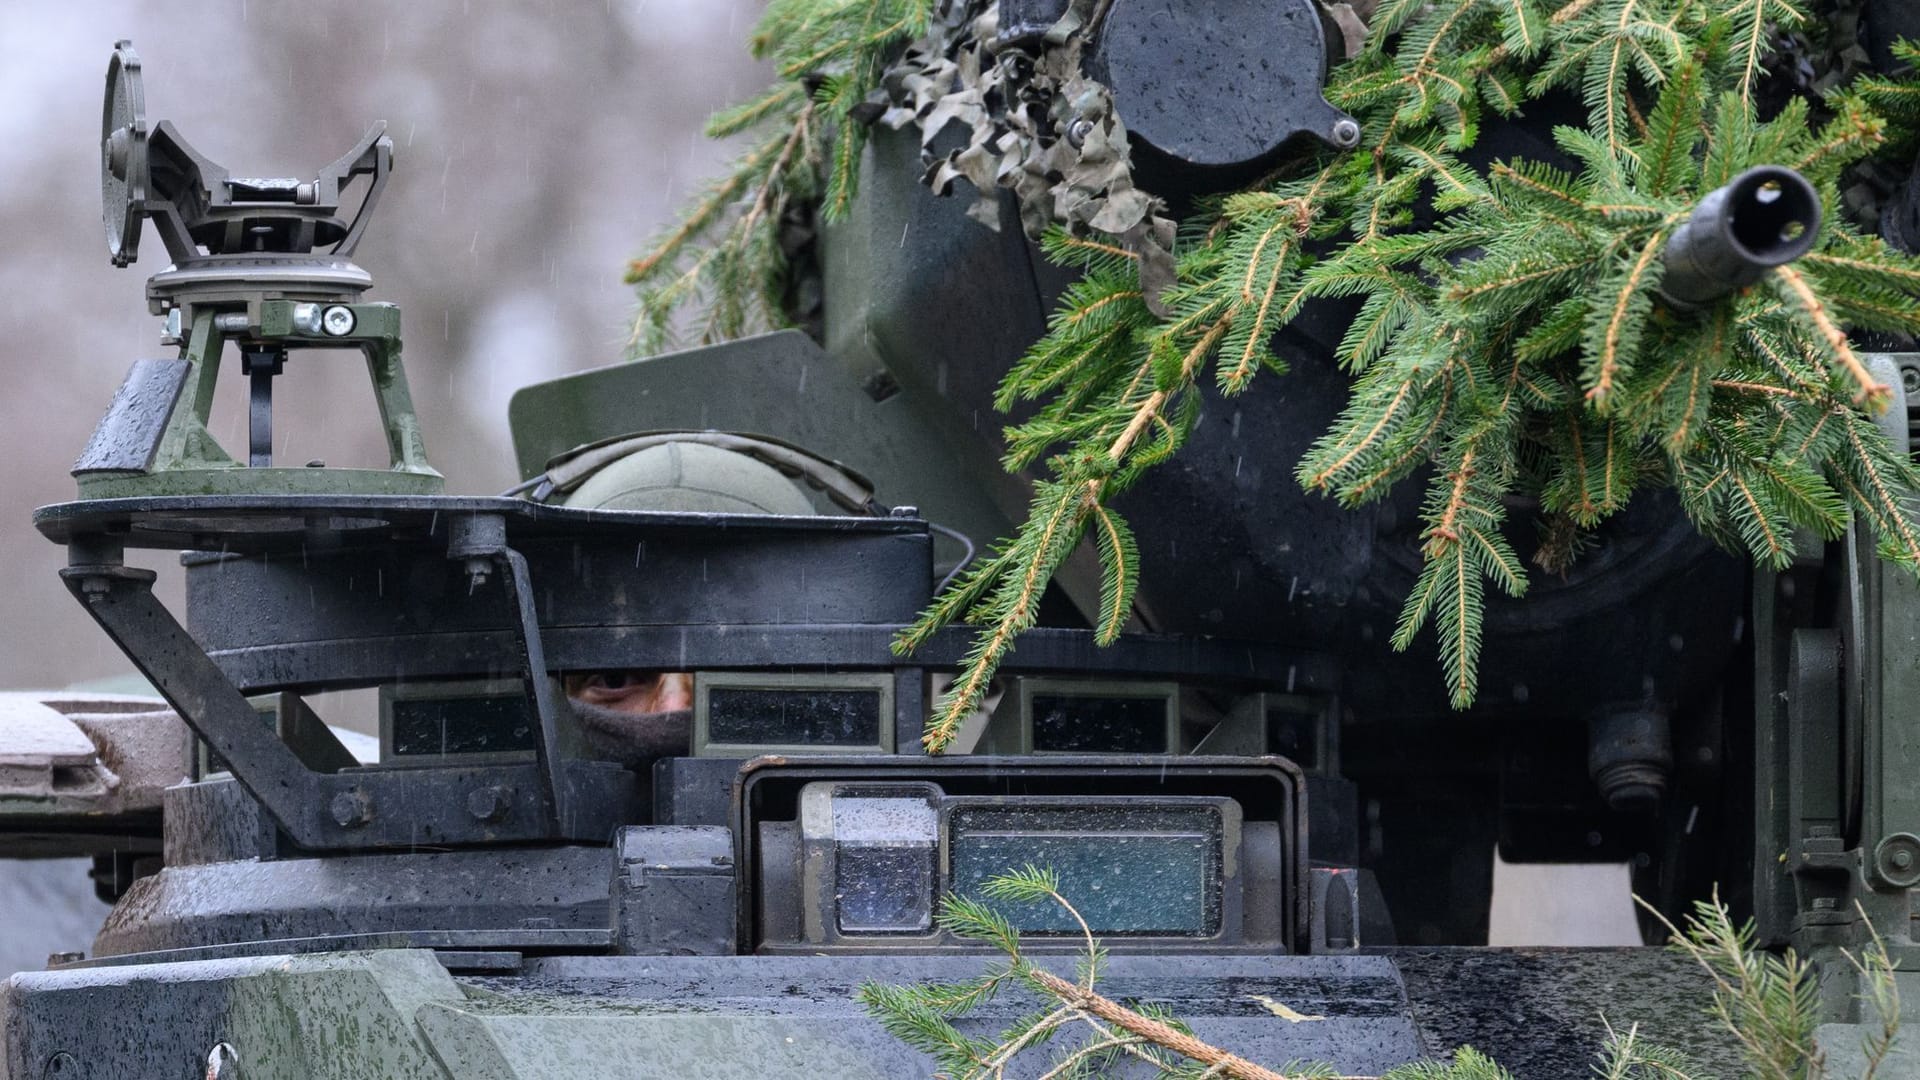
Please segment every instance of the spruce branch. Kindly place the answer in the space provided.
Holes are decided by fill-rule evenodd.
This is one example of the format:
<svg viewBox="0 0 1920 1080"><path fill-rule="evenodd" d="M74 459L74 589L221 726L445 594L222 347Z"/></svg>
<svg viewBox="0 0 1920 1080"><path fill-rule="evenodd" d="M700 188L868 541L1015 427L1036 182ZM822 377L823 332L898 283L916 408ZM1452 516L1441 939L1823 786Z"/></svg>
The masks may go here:
<svg viewBox="0 0 1920 1080"><path fill-rule="evenodd" d="M1053 871L1028 865L987 879L976 896L948 895L941 904L938 925L962 938L990 945L1001 957L972 983L891 985L869 982L855 996L887 1031L932 1057L946 1080L1008 1080L1047 1043L1057 1044L1054 1058L1024 1074L1043 1080L1110 1075L1121 1054L1172 1080L1230 1077L1246 1080L1516 1080L1502 1066L1470 1047L1458 1048L1450 1061L1426 1060L1402 1065L1377 1078L1348 1076L1324 1063L1289 1062L1273 1069L1206 1042L1162 1006L1124 1003L1102 993L1096 985L1100 944ZM1776 1080L1830 1080L1814 1036L1821 1016L1812 968L1791 954L1773 954L1757 948L1751 925L1737 928L1717 896L1699 904L1679 928L1648 906L1672 937L1672 948L1697 963L1715 988L1708 1017L1732 1037L1756 1076ZM1899 992L1885 944L1869 925L1869 945L1845 956L1860 977L1861 999L1874 1024L1864 1046L1869 1080L1890 1055L1900 1030ZM1085 951L1079 980L1069 980L1037 964L996 902L1054 904L1075 922ZM1683 1051L1646 1040L1636 1025L1619 1030L1602 1018L1608 1036L1592 1072L1605 1080L1710 1080ZM1041 1002L990 1040L962 1035L954 1023L1002 992L1020 992Z"/></svg>
<svg viewBox="0 0 1920 1080"><path fill-rule="evenodd" d="M1610 404L1614 383L1626 370L1631 355L1638 351L1638 334L1643 332L1652 303L1652 291L1658 285L1660 264L1656 261L1667 240L1668 233L1665 226L1648 239L1630 265L1608 291L1612 298L1609 305L1598 310L1605 317L1598 340L1598 348L1590 348L1591 359L1585 397L1595 409L1604 412Z"/></svg>
<svg viewBox="0 0 1920 1080"><path fill-rule="evenodd" d="M780 232L794 210L809 220L818 202L827 221L842 213L852 196L864 127L858 111L879 81L895 48L924 32L935 0L772 0L753 34L754 54L774 60L781 82L757 99L713 116L706 131L713 137L757 135L758 141L674 226L626 268L625 281L637 290L638 304L628 342L629 352L651 352L679 336L676 317L689 308L700 312L696 336L703 341L724 340L791 324L784 302L791 255Z"/></svg>
<svg viewBox="0 0 1920 1080"><path fill-rule="evenodd" d="M1017 636L1035 624L1042 590L1078 540L1088 512L1088 484L1036 484L1036 500L1028 520L1042 522L1036 535L1024 530L1002 554L982 564L968 592L982 598L974 607L994 610L991 632L976 643L966 659L963 674L937 706L938 715L922 738L929 752L937 752L951 742L963 721L986 695L989 682ZM970 617L970 612L953 612L938 605L902 634L896 648L910 651L938 630L941 618Z"/></svg>
<svg viewBox="0 0 1920 1080"><path fill-rule="evenodd" d="M1811 965L1790 951L1778 954L1757 948L1753 925L1736 926L1716 893L1709 900L1697 902L1683 931L1640 897L1635 901L1666 929L1672 950L1691 959L1711 980L1715 991L1710 1013L1717 1026L1736 1041L1752 1075L1767 1080L1827 1080L1832 1075L1814 1037L1822 1021L1818 981ZM1864 1000L1879 1028L1869 1033L1865 1047L1866 1068L1862 1078L1872 1078L1891 1051L1900 1028L1898 988L1884 943L1863 909L1856 908L1870 938L1867 948L1845 955L1860 977ZM1622 1075L1655 1077L1668 1074L1645 1068Z"/></svg>
<svg viewBox="0 0 1920 1080"><path fill-rule="evenodd" d="M1218 1074L1243 1080L1296 1080L1203 1042L1160 1021L1149 1018L1089 989L1068 981L1038 967L1032 967L1028 974L1035 984L1071 1006L1146 1041L1218 1070Z"/></svg>
<svg viewBox="0 0 1920 1080"><path fill-rule="evenodd" d="M1251 1080L1377 1080L1344 1076L1325 1066L1288 1066L1277 1072L1198 1039L1180 1021L1152 1007L1129 1007L1097 991L1100 945L1083 916L1062 892L1059 876L1051 870L1029 866L989 878L974 897L951 895L942 902L939 924L964 938L991 943L1005 958L973 984L908 986L867 983L855 995L890 1033L933 1057L954 1080L1005 1080L1020 1057L1075 1022L1085 1029L1087 1040L1069 1049L1037 1077L1041 1079L1088 1075L1087 1066L1126 1053L1167 1077L1215 1076ZM1018 934L990 901L1021 903L1044 901L1056 905L1075 922L1085 947L1079 982L1066 979L1038 965L1026 953ZM1008 981L1018 981L1050 1006L1017 1020L990 1046L960 1035L952 1023L997 993Z"/></svg>
<svg viewBox="0 0 1920 1080"><path fill-rule="evenodd" d="M1826 306L1808 285L1805 279L1791 265L1775 268L1773 273L1785 286L1790 298L1818 332L1831 352L1839 361L1858 386L1854 401L1876 415L1885 411L1891 402L1892 388L1874 380L1853 351L1845 333L1837 326L1829 315Z"/></svg>
<svg viewBox="0 0 1920 1080"><path fill-rule="evenodd" d="M1757 81L1764 73L1763 64L1771 53L1768 34L1776 27L1784 29L1798 25L1806 19L1804 11L1796 4L1787 0L1740 0L1726 10L1725 16L1736 29L1735 59L1739 66L1737 88L1743 102L1752 104Z"/></svg>
<svg viewBox="0 0 1920 1080"><path fill-rule="evenodd" d="M637 285L648 281L658 269L671 264L687 245L702 235L722 217L731 201L758 177L785 140L772 140L743 156L733 174L716 184L682 219L677 226L645 253L628 262L625 279L627 284Z"/></svg>
<svg viewBox="0 0 1920 1080"><path fill-rule="evenodd" d="M972 646L926 737L930 750L944 746L1038 614L1040 595L1079 544L1090 539L1104 579L1092 625L1103 642L1122 632L1141 584L1137 543L1112 502L1179 448L1207 395L1233 396L1287 368L1273 340L1314 300L1351 299L1359 308L1335 355L1353 380L1347 408L1294 467L1303 486L1355 506L1428 469L1420 573L1392 640L1401 649L1432 626L1449 700L1471 705L1488 589L1524 596L1530 563L1562 572L1636 493L1667 485L1700 532L1769 566L1789 557L1800 528L1828 537L1851 522L1875 533L1881 554L1920 573L1920 534L1907 512L1920 478L1867 418L1892 396L1864 368L1847 335L1868 329L1920 334L1920 263L1832 219L1805 260L1698 311L1679 311L1661 297L1662 253L1703 195L1755 164L1798 165L1831 208L1839 205L1842 171L1865 156L1920 144L1920 91L1912 79L1870 75L1831 90L1815 116L1802 96L1763 121L1756 99L1779 32L1808 20L1804 0L1386 0L1376 7L1362 52L1334 72L1325 96L1361 123L1360 151L1305 155L1247 189L1203 204L1183 224L1177 249L1141 239L1160 224L1152 197L1133 188L1127 163L1093 172L1031 156L1058 133L972 103L963 75L978 59L986 0L892 0L774 0L755 41L792 83L716 122L717 131L759 123L776 129L640 268L659 275L656 308L698 301L703 287L768 275L771 229L790 205L842 210L857 178L858 111L889 74L887 123L970 124L975 145L928 170L939 189L964 176L984 191L1010 176L1026 224L1052 259L1080 272L1040 339L1004 374L995 405L1037 402L1033 415L1007 432L1006 467L1041 470L1024 523L945 592L895 644L908 652L954 622L977 627ZM1587 123L1554 131L1561 160L1471 163L1487 111L1506 117L1561 89L1581 97ZM1061 87L1082 76L1072 44L1100 5L1079 3L1025 89L1065 116ZM1529 538L1505 512L1511 501L1538 501L1545 532ZM1128 211L1130 234L1094 227L1092 209L1060 217L1067 204ZM686 255L698 238L718 238L719 255ZM1086 101L1110 109L1099 85L1082 81ZM731 324L751 307L715 305Z"/></svg>
<svg viewBox="0 0 1920 1080"><path fill-rule="evenodd" d="M1882 935L1869 918L1863 905L1856 899L1855 912L1868 931L1869 943L1858 952L1843 950L1846 959L1853 968L1864 990L1861 1002L1871 1009L1873 1019L1878 1021L1878 1028L1870 1030L1863 1045L1865 1067L1859 1080L1874 1080L1894 1048L1900 1031L1902 1014L1899 987L1894 975L1896 965L1888 952Z"/></svg>
<svg viewBox="0 0 1920 1080"><path fill-rule="evenodd" d="M1607 1023L1608 1045L1594 1071L1599 1080L1692 1080L1701 1075L1692 1060L1681 1051L1642 1040L1637 1025L1632 1025L1624 1032L1617 1031Z"/></svg>
<svg viewBox="0 0 1920 1080"><path fill-rule="evenodd" d="M1034 625L1042 591L1096 516L1111 533L1098 543L1105 576L1101 638L1107 642L1116 637L1129 612L1137 575L1138 551L1123 521L1102 502L1132 484L1143 471L1175 450L1191 422L1191 415L1168 416L1168 407L1179 399L1191 400L1197 371L1231 326L1231 316L1221 316L1180 356L1167 388L1157 388L1127 409L1152 366L1143 362L1109 411L1094 415L1101 433L1109 432L1124 416L1124 424L1102 451L1061 454L1053 460L1054 480L1035 485L1036 496L1028 524L998 556L988 560L965 586L977 600L963 612L938 605L904 633L895 648L910 650L926 640L946 619L961 618L991 626L968 655L963 673L942 699L922 741L932 753L944 748L985 695L989 682L1020 633ZM1158 444L1146 435L1158 426Z"/></svg>
<svg viewBox="0 0 1920 1080"><path fill-rule="evenodd" d="M1920 568L1920 532L1913 522L1906 493L1918 487L1910 461L1894 457L1876 430L1847 415L1842 422L1851 456L1842 458L1837 470L1854 506L1866 513L1881 541L1881 556L1912 569Z"/></svg>
<svg viewBox="0 0 1920 1080"><path fill-rule="evenodd" d="M683 307L704 305L708 323L701 337L708 340L739 336L757 324L744 303L769 291L774 271L759 265L772 238L766 234L767 210L784 203L792 191L794 150L804 142L814 115L810 105L801 105L791 118L791 128L766 139L739 160L733 173L713 186L673 229L628 265L624 280L638 290L639 304L627 343L629 351L653 350L673 335L672 319ZM782 319L770 310L757 313L758 322L778 326ZM738 205L752 191L752 209L742 214Z"/></svg>

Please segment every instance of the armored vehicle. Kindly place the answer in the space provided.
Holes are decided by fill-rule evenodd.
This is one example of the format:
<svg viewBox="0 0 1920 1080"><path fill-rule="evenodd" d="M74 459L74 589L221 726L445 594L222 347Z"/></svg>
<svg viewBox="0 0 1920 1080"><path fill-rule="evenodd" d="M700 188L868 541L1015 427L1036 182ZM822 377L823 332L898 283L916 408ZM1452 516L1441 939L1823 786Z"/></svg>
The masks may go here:
<svg viewBox="0 0 1920 1080"><path fill-rule="evenodd" d="M1320 1060L1361 1076L1472 1043L1523 1076L1582 1076L1608 1022L1729 1060L1702 1031L1706 978L1661 949L1485 949L1493 845L1514 861L1626 861L1653 907L1675 914L1717 884L1767 944L1816 957L1836 1054L1858 1041L1855 973L1838 951L1881 935L1895 959L1912 960L1910 889L1920 882L1920 797L1914 793L1920 594L1849 537L1768 575L1716 551L1657 500L1624 514L1570 576L1489 615L1482 705L1456 716L1380 644L1419 558L1406 504L1358 514L1300 494L1282 476L1345 397L1330 361L1208 415L1180 460L1137 488L1139 544L1157 556L1128 633L1100 648L1087 626L1099 579L1071 565L947 754L920 751L932 701L972 644L963 628L901 655L895 637L1025 502L1024 480L1004 475L988 415L996 375L1040 332L1065 279L1013 227L990 232L918 186L918 146L878 132L853 216L821 236L819 335L789 331L607 367L522 390L510 415L523 484L503 496L449 496L429 461L402 367L400 317L351 258L395 161L381 128L310 178L237 177L145 114L140 59L122 42L107 69L102 176L112 257L127 266L150 222L173 261L146 286L171 356L136 361L74 469L76 500L35 510L32 525L69 553L62 580L159 696L41 695L6 700L0 852L92 854L113 908L92 946L0 989L4 1077L912 1076L928 1064L869 1020L851 995L862 982L956 981L987 959L935 921L941 898L1028 863L1054 867L1108 950L1107 993L1167 1007L1205 1039L1258 1061ZM1257 42L1171 38L1095 56L1164 191L1197 199L1303 138L1352 143L1317 86L1338 48L1316 5L1294 0ZM275 377L289 364L329 362L357 351L376 391L389 469L274 462ZM1737 183L1702 206L1669 284L1679 303L1800 252L1721 243L1756 188ZM227 353L248 381L250 438L243 453L221 447L206 422ZM318 717L319 696L355 689L378 746L351 745ZM156 600L138 552L184 552L185 622ZM1031 944L1070 966L1079 937L1052 911L1010 909ZM1335 307L1289 328L1295 355L1326 357L1345 327ZM1064 4L1002 0L1003 25L1051 25ZM1920 386L1920 357L1878 357L1892 385ZM1160 93L1156 81L1176 54L1201 92ZM1781 211L1816 229L1820 205L1789 198ZM1235 59L1248 50L1278 59L1257 78ZM1891 2L1873 9L1884 34L1909 15ZM1029 1008L1011 997L984 1010L985 1023ZM1116 20L1166 6L1113 0ZM1543 123L1501 137L1544 147ZM1798 193L1789 171L1755 181Z"/></svg>

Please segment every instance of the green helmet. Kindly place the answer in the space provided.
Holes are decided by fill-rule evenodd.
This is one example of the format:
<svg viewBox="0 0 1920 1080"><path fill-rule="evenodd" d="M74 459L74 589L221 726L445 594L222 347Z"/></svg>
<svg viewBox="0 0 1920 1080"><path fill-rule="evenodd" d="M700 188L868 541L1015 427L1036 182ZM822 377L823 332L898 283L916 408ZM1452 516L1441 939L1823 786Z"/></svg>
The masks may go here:
<svg viewBox="0 0 1920 1080"><path fill-rule="evenodd" d="M675 441L649 447L623 456L592 473L564 497L564 506L592 509L661 511L665 512L812 515L816 511L807 496L775 468L743 453L690 441Z"/></svg>
<svg viewBox="0 0 1920 1080"><path fill-rule="evenodd" d="M842 512L859 515L884 515L889 511L875 502L872 482L852 469L793 444L765 436L707 430L646 432L616 437L574 448L550 461L545 471L507 492L577 508L695 513L722 513L806 516L817 513L810 498L794 483L796 479L825 494Z"/></svg>

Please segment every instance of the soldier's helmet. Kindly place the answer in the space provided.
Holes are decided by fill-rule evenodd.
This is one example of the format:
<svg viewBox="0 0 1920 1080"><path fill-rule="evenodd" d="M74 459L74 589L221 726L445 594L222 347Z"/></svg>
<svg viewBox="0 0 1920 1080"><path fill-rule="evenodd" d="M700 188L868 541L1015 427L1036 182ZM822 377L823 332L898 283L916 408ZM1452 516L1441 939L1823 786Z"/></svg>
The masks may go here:
<svg viewBox="0 0 1920 1080"><path fill-rule="evenodd" d="M581 509L810 516L819 512L796 480L824 494L840 512L857 515L884 515L888 511L874 501L874 484L855 470L791 443L761 435L706 430L642 432L579 446L551 461L544 473L513 490L537 500Z"/></svg>
<svg viewBox="0 0 1920 1080"><path fill-rule="evenodd" d="M646 447L620 457L593 472L563 498L563 505L576 508L699 513L810 515L816 512L811 502L796 485L774 467L744 453L692 441L673 441Z"/></svg>

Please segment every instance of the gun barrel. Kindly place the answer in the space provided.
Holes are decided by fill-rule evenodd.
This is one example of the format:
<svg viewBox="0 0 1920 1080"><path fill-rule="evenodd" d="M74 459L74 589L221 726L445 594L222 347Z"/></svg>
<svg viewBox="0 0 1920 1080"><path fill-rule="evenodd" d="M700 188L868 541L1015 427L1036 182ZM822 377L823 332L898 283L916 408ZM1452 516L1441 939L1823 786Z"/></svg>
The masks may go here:
<svg viewBox="0 0 1920 1080"><path fill-rule="evenodd" d="M1748 170L1703 198L1689 219L1672 235L1663 255L1665 273L1660 290L1664 299L1677 309L1693 310L1757 281L1769 270L1802 257L1813 247L1823 216L1821 201L1813 186L1796 170L1779 166L1760 166Z"/></svg>

